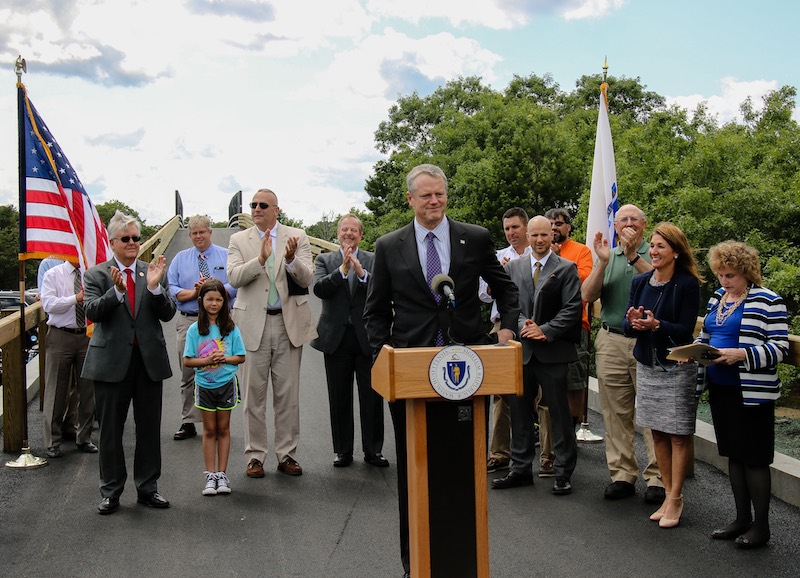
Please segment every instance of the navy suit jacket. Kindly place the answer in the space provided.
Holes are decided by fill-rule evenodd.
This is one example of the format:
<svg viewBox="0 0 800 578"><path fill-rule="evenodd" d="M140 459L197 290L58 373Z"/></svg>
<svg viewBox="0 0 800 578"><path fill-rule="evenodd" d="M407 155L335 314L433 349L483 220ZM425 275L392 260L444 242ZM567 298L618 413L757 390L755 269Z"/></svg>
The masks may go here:
<svg viewBox="0 0 800 578"><path fill-rule="evenodd" d="M370 356L371 352L363 317L367 291L367 283L356 282L354 295L352 294L348 279L342 277L340 270L343 261L341 250L318 255L315 260L314 294L322 300L322 311L317 324L318 337L310 343L312 347L329 355L334 353L340 344L350 319L363 354ZM359 249L356 257L367 272L371 272L374 260L374 253Z"/></svg>
<svg viewBox="0 0 800 578"><path fill-rule="evenodd" d="M375 355L385 343L395 347L434 346L437 331L442 329L457 342L472 345L488 343L490 339L487 333L488 326L481 322L478 286L480 276L488 283L501 315L501 326L516 333L519 309L517 288L499 263L489 233L485 228L448 219L450 226L450 269L448 274L454 281L454 289L457 305L452 315L452 323L444 298L437 304L421 268L415 236L413 222L396 231L383 236L376 241L374 266L371 272L364 315L370 343Z"/></svg>
<svg viewBox="0 0 800 578"><path fill-rule="evenodd" d="M110 274L110 268L118 264L112 259L88 270L84 275L85 305L86 317L95 323L83 368L82 377L105 382L119 382L124 380L130 363L135 339L136 339L150 380L159 381L170 377L172 373L161 323L173 319L177 307L163 284L161 295L153 295L147 288L146 279L148 264L137 259L135 263L135 314L131 315L129 300L124 296L122 303L118 300Z"/></svg>
<svg viewBox="0 0 800 578"><path fill-rule="evenodd" d="M637 338L634 348L634 357L643 364L651 365L655 362L651 353L656 352L660 361L667 362L668 348L688 344L694 340L694 330L700 308L700 288L698 280L693 276L681 270L676 270L671 279L663 288L661 295L653 312L655 318L661 322L658 331L634 331L625 317L623 323L623 328L626 334ZM655 271L652 270L633 277L628 307L638 307L644 303L642 297Z"/></svg>
<svg viewBox="0 0 800 578"><path fill-rule="evenodd" d="M582 308L580 292L580 281L575 263L551 253L540 273L535 291L533 285L530 255L507 263L506 268L510 277L519 288L521 313L519 319L519 332L527 319L534 321L541 329L548 340L542 342L524 338L519 339L523 346L523 363L529 363L533 358L542 363L564 363L577 360L577 351L575 345L580 339Z"/></svg>

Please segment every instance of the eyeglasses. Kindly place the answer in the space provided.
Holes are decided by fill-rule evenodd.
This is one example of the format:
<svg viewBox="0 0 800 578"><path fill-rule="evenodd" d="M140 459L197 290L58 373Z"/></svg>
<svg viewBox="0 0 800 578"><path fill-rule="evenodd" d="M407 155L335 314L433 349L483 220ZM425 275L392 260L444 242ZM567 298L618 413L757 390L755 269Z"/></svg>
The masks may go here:
<svg viewBox="0 0 800 578"><path fill-rule="evenodd" d="M141 238L140 236L129 236L125 235L117 239L124 243L128 243L128 242L132 241L136 243L140 242Z"/></svg>
<svg viewBox="0 0 800 578"><path fill-rule="evenodd" d="M271 205L265 202L251 202L250 204L250 208L254 210L257 206L263 210L276 205Z"/></svg>
<svg viewBox="0 0 800 578"><path fill-rule="evenodd" d="M619 223L629 223L634 224L640 221L641 219L637 217L623 217L616 219L615 223L616 222Z"/></svg>

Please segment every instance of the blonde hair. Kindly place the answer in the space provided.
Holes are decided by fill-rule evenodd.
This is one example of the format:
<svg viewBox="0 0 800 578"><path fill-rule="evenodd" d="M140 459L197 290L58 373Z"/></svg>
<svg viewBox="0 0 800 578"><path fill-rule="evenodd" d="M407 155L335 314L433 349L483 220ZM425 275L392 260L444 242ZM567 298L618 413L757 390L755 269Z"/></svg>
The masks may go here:
<svg viewBox="0 0 800 578"><path fill-rule="evenodd" d="M760 262L757 249L742 242L728 240L711 247L708 254L708 262L710 267L715 274L722 269L731 269L740 273L751 283L758 285L762 282Z"/></svg>

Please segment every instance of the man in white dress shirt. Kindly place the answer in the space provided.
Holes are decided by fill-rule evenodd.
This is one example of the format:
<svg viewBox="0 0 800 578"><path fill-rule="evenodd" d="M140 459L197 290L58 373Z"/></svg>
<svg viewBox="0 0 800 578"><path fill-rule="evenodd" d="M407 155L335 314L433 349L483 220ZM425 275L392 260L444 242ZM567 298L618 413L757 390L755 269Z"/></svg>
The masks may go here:
<svg viewBox="0 0 800 578"><path fill-rule="evenodd" d="M91 441L95 410L94 387L92 380L80 378L89 341L87 336L82 273L79 266L66 262L49 269L44 275L40 289L40 296L43 307L48 316L47 356L45 369L44 422L46 452L48 457L57 458L63 456L61 446L65 412L68 401L68 392L71 378L75 380L78 399L78 426L76 434L76 442L79 450L88 453L97 453L97 448Z"/></svg>
<svg viewBox="0 0 800 578"><path fill-rule="evenodd" d="M510 417L508 401L504 396L493 396L492 434L491 439L490 453L487 463L487 472L491 473L508 467L510 459ZM519 207L512 207L505 212L502 219L504 232L509 246L497 251L497 258L504 267L508 262L530 254L531 250L526 233L529 218L525 210ZM491 319L495 326L494 332L499 326L500 318L496 304L490 294L486 282L481 279L479 287L479 298L486 303L492 303Z"/></svg>

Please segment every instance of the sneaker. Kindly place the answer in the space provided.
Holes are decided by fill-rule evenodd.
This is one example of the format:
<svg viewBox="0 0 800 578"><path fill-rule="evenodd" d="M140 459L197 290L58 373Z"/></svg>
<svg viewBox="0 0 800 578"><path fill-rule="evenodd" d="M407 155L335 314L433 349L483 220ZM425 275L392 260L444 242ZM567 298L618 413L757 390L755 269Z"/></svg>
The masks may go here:
<svg viewBox="0 0 800 578"><path fill-rule="evenodd" d="M63 456L62 450L61 450L60 446L53 446L46 449L46 453L47 457L52 458L59 458Z"/></svg>
<svg viewBox="0 0 800 578"><path fill-rule="evenodd" d="M217 486L216 487L217 494L223 495L227 495L231 493L231 489L230 484L225 472L217 472L216 475Z"/></svg>
<svg viewBox="0 0 800 578"><path fill-rule="evenodd" d="M493 473L503 469L508 469L510 460L507 458L499 458L491 457L487 462L487 473Z"/></svg>
<svg viewBox="0 0 800 578"><path fill-rule="evenodd" d="M205 472L206 477L206 481L205 486L202 492L203 496L210 496L217 495L218 491L217 484L217 474L212 472Z"/></svg>

